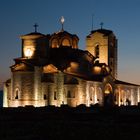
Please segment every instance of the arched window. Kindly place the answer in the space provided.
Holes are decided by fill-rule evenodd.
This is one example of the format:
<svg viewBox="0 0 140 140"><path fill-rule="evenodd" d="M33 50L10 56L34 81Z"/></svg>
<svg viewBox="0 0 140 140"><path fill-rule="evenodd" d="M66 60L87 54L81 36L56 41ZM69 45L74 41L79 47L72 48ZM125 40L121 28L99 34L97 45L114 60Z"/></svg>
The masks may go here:
<svg viewBox="0 0 140 140"><path fill-rule="evenodd" d="M77 94L77 89L75 87L72 91L68 90L67 93L67 98L75 98L76 92Z"/></svg>
<svg viewBox="0 0 140 140"><path fill-rule="evenodd" d="M67 93L67 98L71 98L71 93L69 89Z"/></svg>
<svg viewBox="0 0 140 140"><path fill-rule="evenodd" d="M71 46L70 43L71 42L67 39L63 39L62 44L62 46Z"/></svg>
<svg viewBox="0 0 140 140"><path fill-rule="evenodd" d="M57 100L57 93L58 92L54 91L54 100Z"/></svg>
<svg viewBox="0 0 140 140"><path fill-rule="evenodd" d="M20 89L16 88L15 93L15 99L19 99L19 90Z"/></svg>
<svg viewBox="0 0 140 140"><path fill-rule="evenodd" d="M112 87L108 82L105 87L105 91L104 92L106 95L112 93Z"/></svg>
<svg viewBox="0 0 140 140"><path fill-rule="evenodd" d="M72 48L78 48L77 43L76 39L75 41L74 39L73 41L72 45L73 44Z"/></svg>
<svg viewBox="0 0 140 140"><path fill-rule="evenodd" d="M58 48L58 40L57 39L53 39L52 42L52 48Z"/></svg>
<svg viewBox="0 0 140 140"><path fill-rule="evenodd" d="M98 43L95 47L95 57L98 58L99 58L99 47Z"/></svg>
<svg viewBox="0 0 140 140"><path fill-rule="evenodd" d="M93 87L90 87L90 91L89 98L90 96L90 101L92 101L95 95L95 92Z"/></svg>
<svg viewBox="0 0 140 140"><path fill-rule="evenodd" d="M44 94L44 100L48 99L47 98L46 94Z"/></svg>

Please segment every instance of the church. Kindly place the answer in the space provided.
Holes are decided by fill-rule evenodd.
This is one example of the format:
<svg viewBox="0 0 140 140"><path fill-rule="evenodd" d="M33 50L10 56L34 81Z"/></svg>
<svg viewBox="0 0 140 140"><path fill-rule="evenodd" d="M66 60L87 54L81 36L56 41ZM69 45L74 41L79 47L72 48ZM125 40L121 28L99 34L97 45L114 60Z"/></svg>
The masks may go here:
<svg viewBox="0 0 140 140"><path fill-rule="evenodd" d="M71 107L75 107L80 105L84 105L88 107L97 104L101 106L112 106L116 105L118 106L137 105L140 101L140 86L135 84L130 83L118 80L117 77L117 50L118 48L117 43L117 39L115 35L112 30L104 29L101 25L101 29L93 30L86 36L86 45L85 50L79 49L78 43L79 39L76 34L72 34L68 32L63 29L64 18L61 19L62 28L61 30L52 34L48 34L46 35L38 32L36 23L34 26L36 31L21 36L21 58L14 58L15 64L10 66L11 72L11 77L5 82L4 87L3 107L22 107L30 105L36 107L40 107L52 105L58 107L62 105L67 105Z"/></svg>

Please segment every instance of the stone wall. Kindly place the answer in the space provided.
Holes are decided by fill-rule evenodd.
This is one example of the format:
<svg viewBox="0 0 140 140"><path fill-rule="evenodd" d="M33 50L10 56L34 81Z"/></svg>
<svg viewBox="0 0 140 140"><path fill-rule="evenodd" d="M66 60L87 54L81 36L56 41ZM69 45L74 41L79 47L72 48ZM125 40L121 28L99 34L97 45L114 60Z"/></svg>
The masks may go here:
<svg viewBox="0 0 140 140"><path fill-rule="evenodd" d="M16 93L16 89L19 89L19 93L18 98L19 99L25 100L34 99L34 95L33 97L34 91L34 73L32 72L13 72L12 85L12 100L15 100Z"/></svg>
<svg viewBox="0 0 140 140"><path fill-rule="evenodd" d="M62 106L60 105L64 104L64 74L62 72L58 72L58 73L54 75L56 87L56 94L57 98L56 96L57 100L57 106Z"/></svg>
<svg viewBox="0 0 140 140"><path fill-rule="evenodd" d="M79 79L78 91L78 95L77 98L78 96L77 101L77 105L84 104L86 105L86 81L81 79Z"/></svg>
<svg viewBox="0 0 140 140"><path fill-rule="evenodd" d="M76 84L65 84L64 87L64 104L67 104L68 106L75 107L78 105L78 98L79 100L78 94L79 96L78 89L78 85Z"/></svg>

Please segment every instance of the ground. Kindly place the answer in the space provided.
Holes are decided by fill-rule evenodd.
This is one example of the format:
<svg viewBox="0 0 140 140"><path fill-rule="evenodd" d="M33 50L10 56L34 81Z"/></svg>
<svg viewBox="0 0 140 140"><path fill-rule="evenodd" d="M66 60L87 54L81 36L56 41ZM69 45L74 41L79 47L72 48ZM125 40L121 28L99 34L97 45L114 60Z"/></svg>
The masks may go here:
<svg viewBox="0 0 140 140"><path fill-rule="evenodd" d="M94 107L87 108L83 106L80 106L76 108L71 108L64 106L60 108L50 107L38 108L34 108L29 106L25 108L21 107L19 108L0 108L0 139L3 140L55 140L53 139L60 140L64 140L62 139L68 140L75 139L79 140L98 139L102 138L103 139L136 139L140 138L140 107L123 107L117 108L119 107L108 108L98 107L92 106Z"/></svg>

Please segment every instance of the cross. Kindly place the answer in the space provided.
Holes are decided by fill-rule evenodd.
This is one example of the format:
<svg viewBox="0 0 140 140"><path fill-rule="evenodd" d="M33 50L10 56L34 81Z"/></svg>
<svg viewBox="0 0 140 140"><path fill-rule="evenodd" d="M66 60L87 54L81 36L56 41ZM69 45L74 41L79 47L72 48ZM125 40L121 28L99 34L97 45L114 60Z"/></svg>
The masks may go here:
<svg viewBox="0 0 140 140"><path fill-rule="evenodd" d="M103 27L104 23L102 22L100 24L101 26L101 30Z"/></svg>
<svg viewBox="0 0 140 140"><path fill-rule="evenodd" d="M37 32L37 27L40 26L36 23L33 25L35 29L35 32Z"/></svg>

